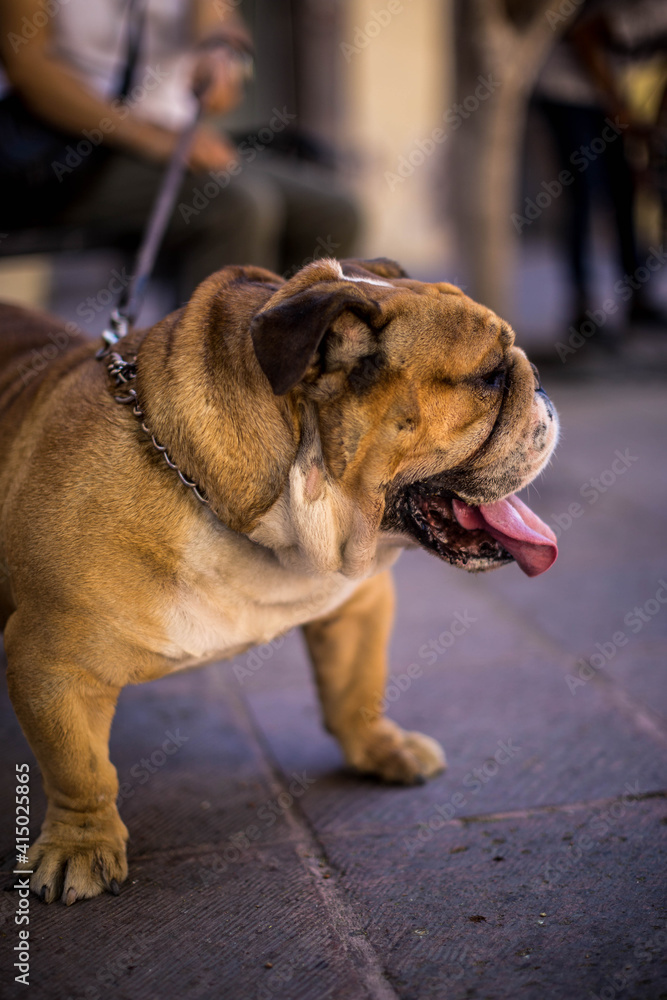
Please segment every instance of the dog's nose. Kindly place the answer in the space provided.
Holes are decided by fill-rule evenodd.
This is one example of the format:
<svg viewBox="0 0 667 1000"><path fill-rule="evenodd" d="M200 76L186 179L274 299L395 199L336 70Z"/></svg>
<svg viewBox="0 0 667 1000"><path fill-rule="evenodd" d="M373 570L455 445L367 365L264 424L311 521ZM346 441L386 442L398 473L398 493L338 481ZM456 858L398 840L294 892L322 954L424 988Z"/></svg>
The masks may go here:
<svg viewBox="0 0 667 1000"><path fill-rule="evenodd" d="M535 385L535 392L540 395L543 399L549 420L553 420L555 411L551 401L542 387L538 369L534 363L530 362L530 366L534 375Z"/></svg>
<svg viewBox="0 0 667 1000"><path fill-rule="evenodd" d="M549 419L552 420L554 419L554 408L552 403L550 399L542 387L539 384L536 389L536 393L542 397Z"/></svg>

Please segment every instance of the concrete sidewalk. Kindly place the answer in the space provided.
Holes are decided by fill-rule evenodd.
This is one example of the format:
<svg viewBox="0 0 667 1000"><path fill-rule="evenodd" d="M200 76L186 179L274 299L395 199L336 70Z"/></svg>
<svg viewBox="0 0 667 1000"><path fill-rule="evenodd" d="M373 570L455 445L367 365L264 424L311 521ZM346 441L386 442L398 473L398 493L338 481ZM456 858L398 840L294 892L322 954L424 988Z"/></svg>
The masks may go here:
<svg viewBox="0 0 667 1000"><path fill-rule="evenodd" d="M667 614L665 394L664 383L546 382L563 422L563 438L554 461L527 500L560 534L561 558L546 575L530 581L514 566L473 578L421 552L403 556L396 569L399 599L392 653L389 713L402 724L440 738L448 753L449 771L421 788L383 787L344 771L336 743L324 732L300 637L294 634L276 648L123 692L113 732L112 755L123 789L122 815L130 830L130 876L118 898L107 896L68 907L30 902L30 989L14 984L16 892L0 893L0 995L59 998L294 1000L499 1000L513 998L532 1000L656 1000L667 997L667 801ZM12 884L14 764L32 760L3 687L0 709L0 843L5 883ZM32 768L35 835L43 803L36 767Z"/></svg>

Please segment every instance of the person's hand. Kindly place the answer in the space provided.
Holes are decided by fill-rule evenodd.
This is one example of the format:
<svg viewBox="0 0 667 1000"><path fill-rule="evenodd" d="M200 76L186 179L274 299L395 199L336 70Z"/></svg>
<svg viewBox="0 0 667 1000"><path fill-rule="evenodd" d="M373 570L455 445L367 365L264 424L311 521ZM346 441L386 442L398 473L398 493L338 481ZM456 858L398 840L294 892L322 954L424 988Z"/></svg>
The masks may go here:
<svg viewBox="0 0 667 1000"><path fill-rule="evenodd" d="M201 95L202 105L205 111L220 114L225 114L233 110L241 101L243 94L243 84L247 76L247 68L242 59L229 47L221 47L200 55L195 66L193 78L193 86Z"/></svg>
<svg viewBox="0 0 667 1000"><path fill-rule="evenodd" d="M618 119L621 124L627 126L628 134L636 138L647 140L650 136L652 129L651 123L637 116L635 112L630 106L623 102L617 102L610 108L612 116Z"/></svg>
<svg viewBox="0 0 667 1000"><path fill-rule="evenodd" d="M178 139L178 133L139 119L129 115L124 123L125 131L124 144L127 149L154 163L162 164L167 162L175 149Z"/></svg>
<svg viewBox="0 0 667 1000"><path fill-rule="evenodd" d="M224 136L206 125L200 124L196 128L187 161L189 169L195 173L202 172L226 170L238 161L237 153L233 144ZM179 133L156 126L150 123L134 120L132 136L128 146L143 157L155 163L163 164L167 162L173 153L179 140Z"/></svg>
<svg viewBox="0 0 667 1000"><path fill-rule="evenodd" d="M200 125L196 130L188 158L188 167L195 173L202 172L226 170L238 162L237 152L233 144L224 136L212 129L204 125Z"/></svg>

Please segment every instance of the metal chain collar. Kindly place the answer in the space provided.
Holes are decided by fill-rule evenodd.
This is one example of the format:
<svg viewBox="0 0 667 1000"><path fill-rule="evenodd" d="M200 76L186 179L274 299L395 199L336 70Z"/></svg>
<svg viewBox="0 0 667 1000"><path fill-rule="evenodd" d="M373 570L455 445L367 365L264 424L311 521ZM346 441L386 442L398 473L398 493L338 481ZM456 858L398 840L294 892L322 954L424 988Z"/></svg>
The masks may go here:
<svg viewBox="0 0 667 1000"><path fill-rule="evenodd" d="M111 318L110 329L103 332L104 345L96 354L97 359L106 361L109 374L119 388L127 388L127 395L114 395L115 401L121 404L132 404L132 412L139 419L142 430L149 436L154 447L163 457L167 465L177 473L182 483L191 490L201 503L210 505L205 493L195 482L184 475L168 454L165 446L160 444L145 422L143 412L139 406L136 390L129 385L136 377L136 356L130 359L124 359L120 353L112 349L127 333L127 321L115 311Z"/></svg>

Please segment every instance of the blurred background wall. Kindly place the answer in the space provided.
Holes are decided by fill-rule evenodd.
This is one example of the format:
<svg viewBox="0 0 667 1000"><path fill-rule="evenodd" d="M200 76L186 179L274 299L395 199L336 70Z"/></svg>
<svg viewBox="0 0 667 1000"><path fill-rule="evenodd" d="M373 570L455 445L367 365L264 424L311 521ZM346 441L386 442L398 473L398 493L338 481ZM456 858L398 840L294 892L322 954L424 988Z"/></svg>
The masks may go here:
<svg viewBox="0 0 667 1000"><path fill-rule="evenodd" d="M360 256L394 256L417 278L452 280L508 318L520 332L522 342L558 363L553 350L570 322L566 277L562 255L563 203L555 198L520 233L511 221L558 171L552 141L529 99L540 66L582 5L570 0L336 0L245 0L238 6L252 30L256 45L256 75L242 106L222 124L239 135L268 121L275 106L289 109L300 132L324 144L361 206L364 221L359 246ZM71 269L50 257L0 259L0 296L51 305L65 313ZM596 217L595 283L601 301L616 277L609 250L609 225L601 214ZM644 244L660 239L660 214L655 195L643 188L639 213ZM653 102L666 73L664 49L654 62ZM664 303L667 290L664 268L652 278L652 295ZM74 281L95 281L78 260ZM646 72L629 84L639 93L648 86Z"/></svg>
<svg viewBox="0 0 667 1000"><path fill-rule="evenodd" d="M337 152L339 166L361 201L365 220L360 253L394 256L415 272L437 275L448 252L449 239L437 201L443 186L444 145L434 145L434 155L423 152L419 144L431 148L431 132L443 124L443 116L452 100L454 79L453 1L445 0L244 0L242 11L251 26L257 47L257 75L244 105L229 121L238 128L268 120L274 105L283 103L297 114L296 125L329 145Z"/></svg>

